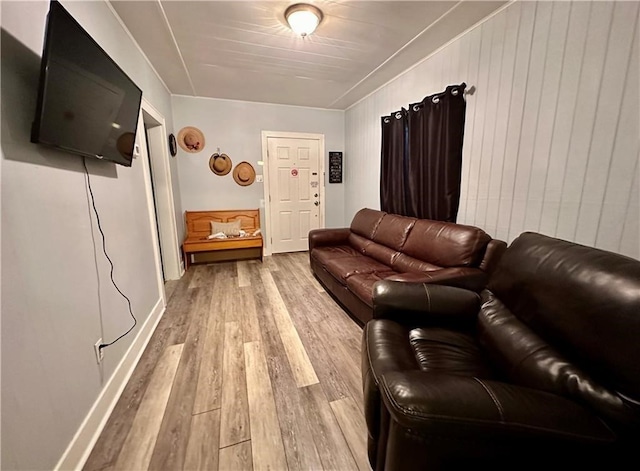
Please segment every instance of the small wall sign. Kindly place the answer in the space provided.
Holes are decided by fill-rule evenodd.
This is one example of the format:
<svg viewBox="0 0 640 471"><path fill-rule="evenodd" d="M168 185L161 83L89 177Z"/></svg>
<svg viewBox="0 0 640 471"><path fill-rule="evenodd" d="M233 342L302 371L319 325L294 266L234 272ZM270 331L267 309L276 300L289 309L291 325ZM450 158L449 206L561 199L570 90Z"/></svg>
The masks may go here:
<svg viewBox="0 0 640 471"><path fill-rule="evenodd" d="M343 152L329 152L329 183L342 183L343 159Z"/></svg>

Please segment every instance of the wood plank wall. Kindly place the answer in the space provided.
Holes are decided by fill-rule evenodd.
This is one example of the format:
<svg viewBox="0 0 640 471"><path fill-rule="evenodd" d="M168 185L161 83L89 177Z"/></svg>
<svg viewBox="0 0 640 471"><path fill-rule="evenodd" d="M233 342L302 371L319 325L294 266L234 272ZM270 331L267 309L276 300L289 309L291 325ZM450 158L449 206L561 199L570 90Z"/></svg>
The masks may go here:
<svg viewBox="0 0 640 471"><path fill-rule="evenodd" d="M380 117L442 90L448 85L463 82L476 87L475 94L467 96L467 110L463 156L462 194L458 222L481 227L493 236L510 242L523 231L530 230L640 258L639 218L640 131L638 2L515 2L349 109L346 114L345 197L346 224L361 207L379 208Z"/></svg>

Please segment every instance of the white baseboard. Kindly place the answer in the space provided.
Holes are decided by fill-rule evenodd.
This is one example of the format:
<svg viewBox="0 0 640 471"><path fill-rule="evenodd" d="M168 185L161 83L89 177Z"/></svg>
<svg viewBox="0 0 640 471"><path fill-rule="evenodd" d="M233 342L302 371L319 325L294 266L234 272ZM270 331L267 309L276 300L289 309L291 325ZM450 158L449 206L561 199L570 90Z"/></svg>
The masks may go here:
<svg viewBox="0 0 640 471"><path fill-rule="evenodd" d="M164 300L160 298L154 307L129 348L107 382L81 425L57 464L53 470L81 470L88 458L118 400L122 393L165 310Z"/></svg>

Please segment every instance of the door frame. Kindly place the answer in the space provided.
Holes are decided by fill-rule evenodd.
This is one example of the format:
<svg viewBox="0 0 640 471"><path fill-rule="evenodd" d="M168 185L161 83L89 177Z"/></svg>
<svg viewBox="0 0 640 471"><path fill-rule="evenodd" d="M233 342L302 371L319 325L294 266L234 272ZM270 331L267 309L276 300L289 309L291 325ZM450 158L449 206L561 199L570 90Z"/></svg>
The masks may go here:
<svg viewBox="0 0 640 471"><path fill-rule="evenodd" d="M325 134L272 131L262 131L262 156L263 176L264 182L263 186L264 192L264 211L265 227L266 233L264 238L265 244L264 251L265 255L272 255L271 230L271 214L270 193L269 170L268 147L268 138L275 138L308 139L319 141L319 167L318 171L319 175L320 202L319 221L319 228L325 228L325 194L326 190L325 177Z"/></svg>
<svg viewBox="0 0 640 471"><path fill-rule="evenodd" d="M168 138L164 116L157 111L148 101L142 98L141 115L148 139L150 168L145 173L145 182L148 198L148 205L152 222L152 230L158 233L158 250L162 250L162 269L165 280L178 280L184 272L181 257L178 239L173 189L168 149ZM152 186L156 189L155 193L159 203L154 200ZM158 252L157 257L161 258Z"/></svg>

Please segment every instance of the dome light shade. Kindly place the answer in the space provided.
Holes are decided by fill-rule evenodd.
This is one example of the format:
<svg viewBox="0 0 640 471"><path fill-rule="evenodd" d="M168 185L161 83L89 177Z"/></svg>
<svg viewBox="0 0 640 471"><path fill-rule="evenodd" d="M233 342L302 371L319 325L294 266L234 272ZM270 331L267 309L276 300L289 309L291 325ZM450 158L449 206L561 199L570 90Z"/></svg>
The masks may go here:
<svg viewBox="0 0 640 471"><path fill-rule="evenodd" d="M307 4L296 4L287 8L285 12L285 17L291 29L297 34L303 37L305 37L313 33L321 21L323 16L321 11L314 6Z"/></svg>

